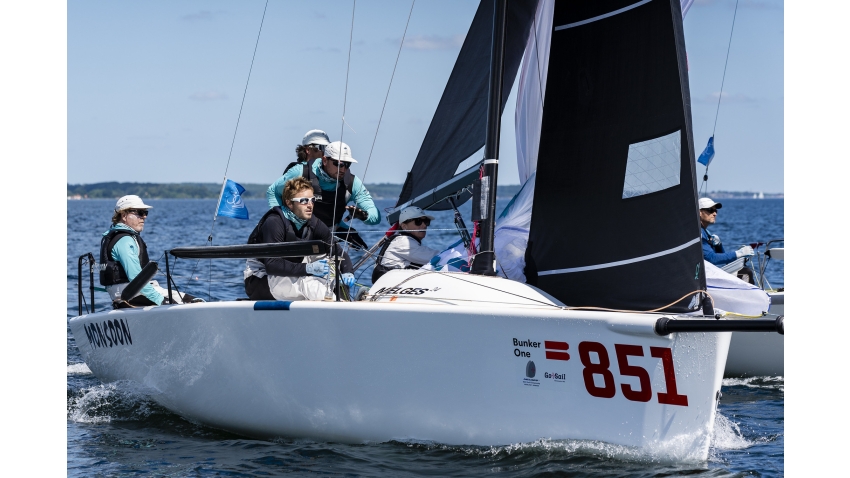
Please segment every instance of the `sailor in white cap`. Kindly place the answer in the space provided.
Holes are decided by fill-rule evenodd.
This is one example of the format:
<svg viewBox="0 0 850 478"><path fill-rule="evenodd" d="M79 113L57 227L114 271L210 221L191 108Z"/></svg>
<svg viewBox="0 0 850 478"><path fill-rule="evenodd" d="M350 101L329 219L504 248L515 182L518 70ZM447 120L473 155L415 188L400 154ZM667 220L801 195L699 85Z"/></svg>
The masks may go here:
<svg viewBox="0 0 850 478"><path fill-rule="evenodd" d="M334 141L325 146L323 156L304 163L302 167L293 167L267 189L267 197L269 208L280 205L280 198L286 182L300 176L305 177L313 184L316 201L313 214L333 231L348 230L350 226L345 217L347 210L348 220L352 217L370 225L379 224L381 217L370 194L361 181L350 171L352 164L358 163L352 156L351 149L348 145L339 141ZM358 238L352 228L351 236Z"/></svg>
<svg viewBox="0 0 850 478"><path fill-rule="evenodd" d="M324 152L324 147L330 143L329 136L323 131L318 129L314 129L306 132L300 144L296 146L295 150L297 157L296 161L289 163L285 169L284 174L297 165L302 164L314 159L321 158Z"/></svg>
<svg viewBox="0 0 850 478"><path fill-rule="evenodd" d="M427 228L434 217L426 214L421 208L414 206L408 206L401 211L398 222L399 228L384 244L377 256L376 263L372 277L373 284L389 270L406 268L417 269L428 263L435 256L441 252L421 244L427 233Z"/></svg>
<svg viewBox="0 0 850 478"><path fill-rule="evenodd" d="M720 240L719 236L712 234L708 231L708 227L715 224L717 216L717 211L722 208L722 204L714 201L706 196L698 200L701 229L701 238L704 257L705 260L719 267L727 264L741 257L749 257L755 254L751 246L746 245L735 251L725 252L724 248Z"/></svg>
<svg viewBox="0 0 850 478"><path fill-rule="evenodd" d="M141 271L149 261L146 244L140 235L144 227L149 211L153 206L146 205L138 195L127 195L118 199L115 206L110 229L102 235L100 251L100 284L105 286L113 302L120 301L123 290ZM158 285L158 281L152 281L141 290L140 294L128 301L130 306L147 306L168 303L167 291ZM173 291L172 296L175 303L202 301L188 294L183 294Z"/></svg>

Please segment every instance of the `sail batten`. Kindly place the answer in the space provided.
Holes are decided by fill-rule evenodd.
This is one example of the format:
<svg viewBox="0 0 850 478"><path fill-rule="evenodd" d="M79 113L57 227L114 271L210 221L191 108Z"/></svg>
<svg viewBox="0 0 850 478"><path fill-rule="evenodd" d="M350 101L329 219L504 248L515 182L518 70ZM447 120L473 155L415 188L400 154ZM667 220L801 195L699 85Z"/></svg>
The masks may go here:
<svg viewBox="0 0 850 478"><path fill-rule="evenodd" d="M700 237L674 248L640 257L602 264L591 265L587 266L563 269L542 271L538 272L539 276L579 272L602 269L620 266L649 260L653 259L684 250L688 247L700 242Z"/></svg>
<svg viewBox="0 0 850 478"><path fill-rule="evenodd" d="M653 0L643 0L626 7L587 19L559 26L554 29L556 31L572 28L598 21L627 11L645 4Z"/></svg>

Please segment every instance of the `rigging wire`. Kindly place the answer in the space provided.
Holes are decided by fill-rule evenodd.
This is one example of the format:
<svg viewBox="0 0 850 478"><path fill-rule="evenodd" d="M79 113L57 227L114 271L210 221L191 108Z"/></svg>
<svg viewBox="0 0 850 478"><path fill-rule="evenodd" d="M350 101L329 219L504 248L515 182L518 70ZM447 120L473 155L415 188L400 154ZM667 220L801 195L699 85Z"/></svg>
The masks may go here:
<svg viewBox="0 0 850 478"><path fill-rule="evenodd" d="M340 140L340 146L343 144L344 129L346 125L345 116L347 104L347 93L349 81L350 69L350 63L353 40L353 31L356 8L356 0L353 0L352 15L350 31L348 56L347 61L346 77L344 93L344 97L341 126ZM339 181L340 171L337 169L336 185L334 197L334 206L332 216L332 220L330 228L331 231L332 251L337 260L339 256L335 247L333 247L333 231L337 228L336 214L338 198L336 191L339 187ZM332 297L331 290L331 281L327 280L325 299L328 300ZM340 161L342 160L342 148L340 147ZM334 277L339 277L338 270Z"/></svg>
<svg viewBox="0 0 850 478"><path fill-rule="evenodd" d="M540 63L539 48L537 32L536 19L536 14L532 19L532 30L534 34L535 50L536 64L536 68L538 75L538 91L540 98L541 110L542 114L542 108L544 105L544 101L542 87L542 73L540 69L541 65ZM541 9L545 7L542 2L541 4Z"/></svg>
<svg viewBox="0 0 850 478"><path fill-rule="evenodd" d="M213 240L213 231L216 224L218 208L224 189L234 146L240 120L245 101L256 54L268 5L268 0L266 0L255 45L243 94L231 144L225 169L221 193L215 206L216 210L207 240L210 246ZM211 297L211 289L208 288L208 297ZM209 274L211 280L211 260ZM200 264L200 259L196 262L196 266ZM193 275L196 268L193 268Z"/></svg>
<svg viewBox="0 0 850 478"><path fill-rule="evenodd" d="M714 138L716 131L716 127L719 114L720 103L722 98L723 89L725 84L725 77L727 69L729 56L731 48L731 43L733 35L739 0L736 0L729 40L727 47L727 53L725 61L721 84L720 92L718 96L715 119L711 138ZM699 196L703 196L703 192L707 193L708 174L707 173L710 162L709 160L707 166L706 164L703 180L703 184L700 190Z"/></svg>
<svg viewBox="0 0 850 478"><path fill-rule="evenodd" d="M252 71L261 34L265 16L267 11L268 0L266 1L255 45L243 94L239 110L226 165L222 190L223 193L230 162L231 162L232 154L245 101ZM212 245L212 232L216 223L218 207L218 202L216 205L216 213L214 216L213 223L208 238L208 242ZM221 199L221 195L220 193L219 203Z"/></svg>
<svg viewBox="0 0 850 478"><path fill-rule="evenodd" d="M515 296L533 302L563 310L590 310L631 313L649 313L660 312L693 295L702 294L707 295L714 305L714 300L709 292L701 290L695 290L684 295L675 301L661 307L649 310L637 310L615 309L591 306L562 306L549 302L525 296L495 287L489 286L459 277L456 273L447 273L440 271L419 269L421 271L406 278L388 289L395 289L400 287L407 282L418 277L428 274L437 274L471 284L472 285L496 291L500 293ZM378 292L380 293L370 294L371 300L375 301L382 296L394 295L391 293ZM450 299L453 300L470 300L468 299Z"/></svg>
<svg viewBox="0 0 850 478"><path fill-rule="evenodd" d="M382 119L391 89L391 88L404 43L415 3L415 0L413 0L411 5L403 34L399 47L397 55L381 111L371 147L361 179L364 184L376 142ZM350 226L346 232L344 241L348 242L348 238L351 230Z"/></svg>

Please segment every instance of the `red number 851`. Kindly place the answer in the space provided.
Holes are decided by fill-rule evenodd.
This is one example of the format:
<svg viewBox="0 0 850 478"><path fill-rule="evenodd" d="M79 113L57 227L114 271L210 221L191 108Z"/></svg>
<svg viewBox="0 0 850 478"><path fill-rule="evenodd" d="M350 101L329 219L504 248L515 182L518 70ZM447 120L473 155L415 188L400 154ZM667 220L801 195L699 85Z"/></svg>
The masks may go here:
<svg viewBox="0 0 850 478"><path fill-rule="evenodd" d="M610 361L607 350L603 344L596 342L581 342L578 347L581 362L584 366L583 375L585 386L590 395L601 398L612 398L617 394L613 375L609 369ZM630 384L621 384L621 389L624 397L631 401L646 402L652 399L651 381L648 373L644 368L628 364L628 356L644 356L643 347L638 345L615 344L615 349L620 375L637 377L639 381L639 387L636 391ZM658 402L664 404L688 406L687 396L678 394L671 348L650 347L650 353L652 357L661 359L664 371L666 389L666 393L657 393ZM596 386L594 381L594 375L601 375L603 386ZM598 357L598 363L592 363L590 352L595 352Z"/></svg>

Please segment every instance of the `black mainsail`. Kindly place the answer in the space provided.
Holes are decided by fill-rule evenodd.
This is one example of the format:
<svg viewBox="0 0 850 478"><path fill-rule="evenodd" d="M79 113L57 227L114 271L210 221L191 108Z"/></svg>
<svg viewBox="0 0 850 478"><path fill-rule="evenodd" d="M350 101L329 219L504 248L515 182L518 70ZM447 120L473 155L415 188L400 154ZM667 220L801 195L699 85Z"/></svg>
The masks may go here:
<svg viewBox="0 0 850 478"><path fill-rule="evenodd" d="M689 89L680 0L592 0L556 2L555 6L530 235L526 258L528 280L570 306L588 306L635 310L691 311L700 306L690 293L706 287L699 231Z"/></svg>

